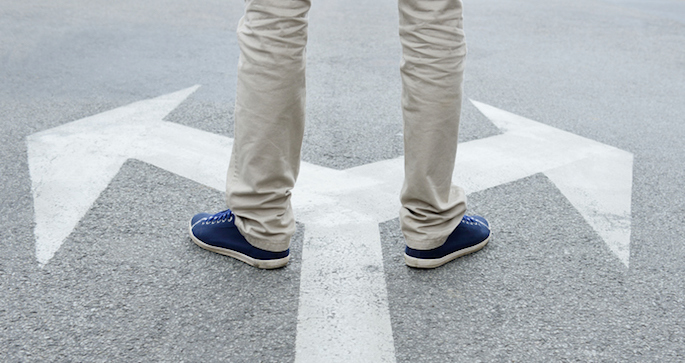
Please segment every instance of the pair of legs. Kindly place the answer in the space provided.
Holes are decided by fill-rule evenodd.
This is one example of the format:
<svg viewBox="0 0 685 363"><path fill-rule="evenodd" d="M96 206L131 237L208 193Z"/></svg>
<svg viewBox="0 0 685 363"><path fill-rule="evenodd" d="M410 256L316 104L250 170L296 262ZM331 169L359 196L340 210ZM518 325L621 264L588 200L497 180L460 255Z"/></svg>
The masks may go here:
<svg viewBox="0 0 685 363"><path fill-rule="evenodd" d="M305 49L307 41L307 17L311 0L246 0L246 10L237 30L240 49L235 117L235 140L227 180L227 203L232 211L231 222L250 245L260 250L275 252L287 251L296 226L289 196L298 176L305 119ZM466 48L462 26L462 5L460 0L399 0L400 22L399 30L402 47L401 66L405 156L405 178L401 194L400 224L409 250L432 250L441 247L462 221L466 207L464 192L451 184L455 161L462 96L462 83Z"/></svg>

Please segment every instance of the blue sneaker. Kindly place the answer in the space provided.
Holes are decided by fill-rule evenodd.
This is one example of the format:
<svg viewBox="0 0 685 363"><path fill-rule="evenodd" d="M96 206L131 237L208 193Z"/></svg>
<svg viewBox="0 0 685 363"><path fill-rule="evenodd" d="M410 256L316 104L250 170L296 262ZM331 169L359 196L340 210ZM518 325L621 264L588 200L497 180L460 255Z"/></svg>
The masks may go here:
<svg viewBox="0 0 685 363"><path fill-rule="evenodd" d="M489 224L485 218L478 216L464 216L461 222L449 236L444 244L437 248L429 250L418 250L406 247L405 252L405 262L408 266L416 268L435 268L443 265L457 258L477 251L481 249L488 243L491 234Z"/></svg>
<svg viewBox="0 0 685 363"><path fill-rule="evenodd" d="M265 269L270 269L279 268L285 266L289 259L289 250L278 252L273 252L260 249L253 246L249 243L239 231L235 225L235 217L230 209L215 214L201 213L194 216L190 221L189 230L191 239L199 246L210 251L235 258L252 266Z"/></svg>

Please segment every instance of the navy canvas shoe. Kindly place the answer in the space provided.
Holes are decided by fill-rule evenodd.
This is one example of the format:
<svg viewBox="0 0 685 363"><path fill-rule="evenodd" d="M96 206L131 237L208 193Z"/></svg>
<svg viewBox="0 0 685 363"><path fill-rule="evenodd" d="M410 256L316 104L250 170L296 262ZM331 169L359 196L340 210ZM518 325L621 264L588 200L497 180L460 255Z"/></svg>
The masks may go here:
<svg viewBox="0 0 685 363"><path fill-rule="evenodd" d="M201 213L194 216L190 221L189 230L191 239L199 246L210 251L235 258L252 266L265 269L270 269L279 268L285 266L289 259L289 250L278 252L273 252L260 249L253 246L249 243L239 231L235 225L235 217L230 209L215 214Z"/></svg>
<svg viewBox="0 0 685 363"><path fill-rule="evenodd" d="M475 252L481 249L488 243L491 234L489 225L485 218L478 216L464 216L461 222L449 236L444 244L437 248L429 250L418 250L406 247L405 252L405 262L408 266L418 268L436 268L459 257Z"/></svg>

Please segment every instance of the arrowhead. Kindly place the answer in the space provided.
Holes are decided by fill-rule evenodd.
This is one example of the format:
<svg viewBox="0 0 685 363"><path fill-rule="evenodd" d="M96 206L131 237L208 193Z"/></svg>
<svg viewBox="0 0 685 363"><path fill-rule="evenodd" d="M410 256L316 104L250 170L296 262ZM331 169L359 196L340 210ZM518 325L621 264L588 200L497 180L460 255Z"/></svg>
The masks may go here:
<svg viewBox="0 0 685 363"><path fill-rule="evenodd" d="M35 218L36 256L40 264L44 265L52 258L63 242L99 195L107 186L129 156L129 151L145 134L162 122L163 118L200 86L196 86L149 100L137 102L27 136L29 172L31 176Z"/></svg>
<svg viewBox="0 0 685 363"><path fill-rule="evenodd" d="M456 167L459 172L465 169L465 175L477 175L467 180L469 191L477 190L511 181L540 172L544 173L559 189L606 243L609 248L627 268L629 264L629 256L631 221L632 176L633 155L628 152L513 114L479 102L470 101L505 134L465 144L460 156L461 160L478 158L476 166L467 163L465 168ZM464 153L473 155L465 157Z"/></svg>
<svg viewBox="0 0 685 363"><path fill-rule="evenodd" d="M593 157L589 157L556 169L549 170L544 173L559 189L606 243L609 248L625 266L629 266L630 251L631 217L632 175L633 155L629 153L616 149Z"/></svg>

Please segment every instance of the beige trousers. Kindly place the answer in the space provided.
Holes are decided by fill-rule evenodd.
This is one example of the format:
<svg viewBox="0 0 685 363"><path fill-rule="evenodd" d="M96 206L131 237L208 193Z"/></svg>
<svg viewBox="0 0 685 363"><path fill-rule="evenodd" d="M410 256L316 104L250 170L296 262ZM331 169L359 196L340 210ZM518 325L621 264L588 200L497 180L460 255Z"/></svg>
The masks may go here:
<svg viewBox="0 0 685 363"><path fill-rule="evenodd" d="M287 249L295 229L295 219L290 202L291 192L298 176L305 119L305 48L307 40L307 14L310 7L310 0L246 0L246 9L237 31L241 53L239 61L235 117L235 140L227 180L227 203L236 215L236 225L249 242L260 249L280 251ZM408 246L415 249L431 249L440 246L460 222L466 207L464 192L451 184L455 160L462 95L463 65L466 49L462 27L462 5L460 0L399 0L400 22L399 30L402 49L401 66L405 156L405 178L401 194L400 224Z"/></svg>

